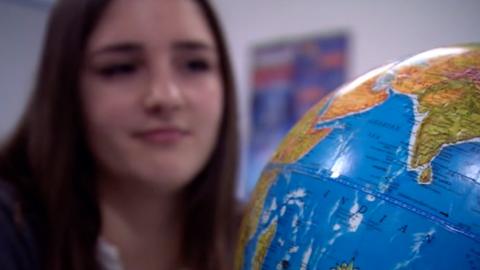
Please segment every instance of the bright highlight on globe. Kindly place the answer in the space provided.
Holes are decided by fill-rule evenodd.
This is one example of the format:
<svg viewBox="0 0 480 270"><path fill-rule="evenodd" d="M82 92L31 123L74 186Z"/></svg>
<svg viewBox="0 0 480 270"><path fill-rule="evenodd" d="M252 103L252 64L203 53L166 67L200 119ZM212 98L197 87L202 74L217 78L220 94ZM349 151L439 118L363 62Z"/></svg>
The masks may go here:
<svg viewBox="0 0 480 270"><path fill-rule="evenodd" d="M236 270L247 269L281 270L286 269L305 270L309 269L342 270L421 269L469 270L480 269L480 44L434 49L372 71L345 85L310 109L284 139L262 174L254 192L243 221L236 257Z"/></svg>

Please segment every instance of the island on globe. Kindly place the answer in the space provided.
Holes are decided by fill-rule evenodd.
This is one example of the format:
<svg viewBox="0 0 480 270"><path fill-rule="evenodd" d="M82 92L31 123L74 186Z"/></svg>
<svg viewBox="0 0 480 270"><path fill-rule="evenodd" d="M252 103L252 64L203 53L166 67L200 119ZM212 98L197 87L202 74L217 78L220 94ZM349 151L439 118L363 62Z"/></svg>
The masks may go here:
<svg viewBox="0 0 480 270"><path fill-rule="evenodd" d="M480 269L480 45L467 45L434 49L372 71L345 85L310 109L285 138L265 168L253 194L242 223L236 255L236 269L293 270L317 269L334 270L430 269L467 270Z"/></svg>

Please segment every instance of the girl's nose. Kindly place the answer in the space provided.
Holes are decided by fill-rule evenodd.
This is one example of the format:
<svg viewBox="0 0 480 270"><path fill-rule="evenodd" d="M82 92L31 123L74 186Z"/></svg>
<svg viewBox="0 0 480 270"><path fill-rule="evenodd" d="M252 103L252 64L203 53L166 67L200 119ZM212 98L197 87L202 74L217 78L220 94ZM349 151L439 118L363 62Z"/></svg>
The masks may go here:
<svg viewBox="0 0 480 270"><path fill-rule="evenodd" d="M178 85L172 77L167 72L163 71L164 72L158 72L151 78L149 87L144 99L144 104L145 108L149 111L159 111L157 110L168 111L177 110L182 107L184 102L183 97L181 90Z"/></svg>

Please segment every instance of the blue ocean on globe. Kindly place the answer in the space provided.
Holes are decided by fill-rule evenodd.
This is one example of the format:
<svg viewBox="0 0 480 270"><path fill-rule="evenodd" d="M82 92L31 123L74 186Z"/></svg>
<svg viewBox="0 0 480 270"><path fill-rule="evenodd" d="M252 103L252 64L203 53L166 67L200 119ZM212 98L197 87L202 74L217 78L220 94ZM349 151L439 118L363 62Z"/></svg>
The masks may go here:
<svg viewBox="0 0 480 270"><path fill-rule="evenodd" d="M480 252L478 231L474 234L461 226L456 228L442 213L451 212L460 218L468 217L468 213L463 206L464 196L478 184L470 179L457 179L464 182L460 187L427 187L417 185L416 175L405 170L408 157L408 145L414 117L412 111L413 105L408 97L397 94L391 94L390 98L383 104L370 111L318 126L326 125L336 127L334 131L296 164L282 168L282 174L270 191L265 205L277 204L278 194L285 194L293 190L287 200L285 209L276 209L278 216L272 213L270 218L283 215L278 227L295 227L295 235L278 233L273 240L291 247L298 247L297 254L307 254L317 246L330 246L334 243L336 248L344 254L353 244L364 243L350 251L352 258L334 258L335 250L317 249L317 254L309 254L318 261L309 263L313 269L327 269L338 262L346 259L361 258L358 250L367 250L369 262L356 261L368 269L399 269L413 263L416 269L441 269L445 263L442 259L458 258L457 269L476 269L464 257L474 246ZM464 164L469 160L480 160L480 143L466 143L445 148L442 152L456 152L462 155L442 154L433 161L436 178L447 177L450 172L447 168L459 164ZM285 255L291 269L301 269L303 256L292 257L288 252L283 253L272 250L271 262L283 261ZM441 197L449 192L461 202L455 204L460 209L449 209L449 205L442 205ZM401 199L405 197L415 198L418 189L431 189L422 191L422 204L410 205ZM399 253L387 254L383 253L384 247L394 245ZM318 164L333 168L333 171L317 170ZM368 158L355 157L358 148ZM335 174L340 166L345 166L341 177ZM328 221L324 224L315 224L313 218ZM458 244L454 250L448 248L452 240ZM391 115L402 111L401 117L391 119ZM451 229L461 233L452 239ZM323 155L320 153L337 153L335 157ZM334 242L345 233L350 236L341 238L341 242ZM390 237L378 237L382 232L386 233ZM362 233L348 233L362 228ZM374 191L388 188L387 193ZM433 262L431 257L427 256L428 252L437 259ZM254 245L258 239L253 238L250 244ZM303 239L310 239L310 243L302 243ZM389 224L390 219L395 224L403 224L394 226ZM334 255L330 260L323 258L328 256ZM327 235L323 234L326 230L331 232ZM375 183L367 179L377 179ZM475 264L480 268L480 260ZM348 159L349 164L341 162ZM385 127L380 123L389 123ZM333 208L324 208L330 204ZM366 222L365 226L356 226ZM268 255L265 264L269 264ZM341 228L346 228L346 233Z"/></svg>

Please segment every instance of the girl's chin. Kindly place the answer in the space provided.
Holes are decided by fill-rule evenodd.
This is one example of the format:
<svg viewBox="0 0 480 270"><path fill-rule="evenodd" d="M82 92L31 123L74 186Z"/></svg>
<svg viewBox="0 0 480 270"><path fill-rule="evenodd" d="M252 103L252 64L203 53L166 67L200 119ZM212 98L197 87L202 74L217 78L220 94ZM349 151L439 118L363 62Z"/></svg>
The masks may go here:
<svg viewBox="0 0 480 270"><path fill-rule="evenodd" d="M174 192L182 190L185 187L191 182L193 181L193 176L190 176L178 174L156 174L154 175L150 175L142 177L138 180L144 183L147 188L151 188L152 190L156 190Z"/></svg>

